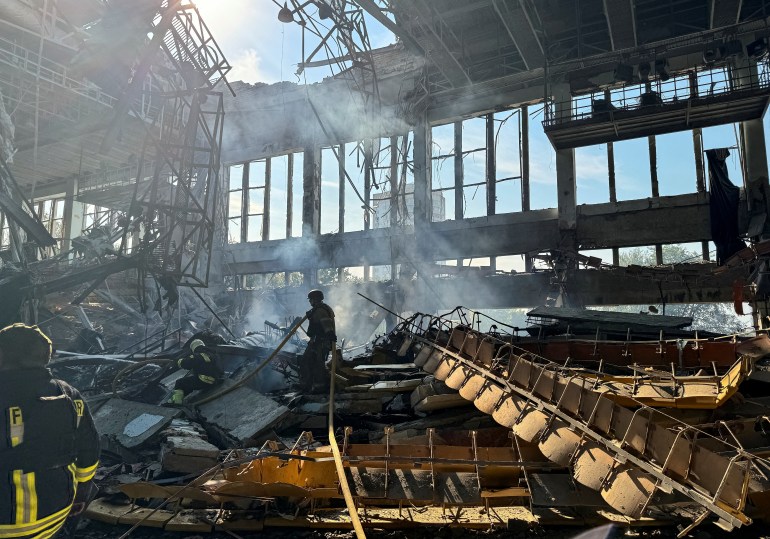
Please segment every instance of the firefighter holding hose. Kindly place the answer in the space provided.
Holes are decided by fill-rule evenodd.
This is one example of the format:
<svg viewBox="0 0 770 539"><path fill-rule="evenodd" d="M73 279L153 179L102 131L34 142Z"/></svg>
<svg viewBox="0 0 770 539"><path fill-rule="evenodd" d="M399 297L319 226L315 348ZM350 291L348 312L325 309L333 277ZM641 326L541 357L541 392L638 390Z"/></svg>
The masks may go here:
<svg viewBox="0 0 770 539"><path fill-rule="evenodd" d="M300 362L299 380L301 389L308 393L324 392L328 390L329 378L324 365L332 347L332 343L336 342L335 314L331 307L324 302L324 293L320 290L311 290L308 295L311 308L306 314L309 323L307 333L310 339Z"/></svg>

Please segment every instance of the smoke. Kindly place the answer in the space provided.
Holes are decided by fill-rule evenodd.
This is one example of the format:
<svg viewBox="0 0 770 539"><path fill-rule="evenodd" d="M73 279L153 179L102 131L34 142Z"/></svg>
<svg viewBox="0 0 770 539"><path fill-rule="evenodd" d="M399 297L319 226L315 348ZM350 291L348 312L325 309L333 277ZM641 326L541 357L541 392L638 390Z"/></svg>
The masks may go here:
<svg viewBox="0 0 770 539"><path fill-rule="evenodd" d="M378 99L357 89L350 79L343 77L326 79L320 83L306 85L287 82L251 85L241 82L231 83L237 95L234 99L227 95L225 106L227 117L224 125L223 162L234 163L305 148L336 144L341 140L352 141L406 133L411 127L404 117L403 92L414 89L416 76L419 71L419 60L411 59L410 70L404 71L405 53L399 44L376 51L375 58L378 74Z"/></svg>

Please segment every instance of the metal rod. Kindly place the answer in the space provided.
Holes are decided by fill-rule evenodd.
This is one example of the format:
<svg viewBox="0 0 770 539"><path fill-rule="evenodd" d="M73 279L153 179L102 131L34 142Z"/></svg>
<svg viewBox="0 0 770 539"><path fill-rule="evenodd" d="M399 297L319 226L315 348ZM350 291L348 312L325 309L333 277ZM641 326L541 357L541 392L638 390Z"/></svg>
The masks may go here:
<svg viewBox="0 0 770 539"><path fill-rule="evenodd" d="M360 293L356 293L363 298L379 307L389 313L397 317L403 321L407 320L406 319L394 312L380 304L368 297Z"/></svg>
<svg viewBox="0 0 770 539"><path fill-rule="evenodd" d="M194 293L203 303L210 311L214 316L222 325L233 338L237 338L236 336L214 310L205 300L199 293L196 288L192 287L190 288Z"/></svg>

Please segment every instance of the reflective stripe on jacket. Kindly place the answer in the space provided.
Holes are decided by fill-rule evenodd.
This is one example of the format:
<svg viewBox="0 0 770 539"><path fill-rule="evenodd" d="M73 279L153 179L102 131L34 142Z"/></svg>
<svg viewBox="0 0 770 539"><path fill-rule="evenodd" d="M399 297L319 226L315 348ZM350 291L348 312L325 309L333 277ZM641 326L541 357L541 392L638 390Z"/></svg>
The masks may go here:
<svg viewBox="0 0 770 539"><path fill-rule="evenodd" d="M63 524L73 502L78 483L90 480L98 468L99 438L86 404L79 392L67 384L52 378L50 371L41 368L9 371L3 371L0 382L0 539L45 539L53 536Z"/></svg>

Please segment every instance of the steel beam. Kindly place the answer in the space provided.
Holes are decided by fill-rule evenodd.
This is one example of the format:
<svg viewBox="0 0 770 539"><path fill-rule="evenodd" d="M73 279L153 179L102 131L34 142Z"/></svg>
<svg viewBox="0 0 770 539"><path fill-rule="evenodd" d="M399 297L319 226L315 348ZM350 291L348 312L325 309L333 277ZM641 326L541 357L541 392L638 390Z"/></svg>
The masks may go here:
<svg viewBox="0 0 770 539"><path fill-rule="evenodd" d="M634 8L632 0L603 0L604 10L607 21L608 29L613 51L635 47L637 44L637 37Z"/></svg>
<svg viewBox="0 0 770 539"><path fill-rule="evenodd" d="M533 69L544 65L545 57L543 48L523 7L513 2L505 2L498 0L493 0L492 5L504 27L508 36L516 47L527 69ZM514 4L512 9L509 4Z"/></svg>
<svg viewBox="0 0 770 539"><path fill-rule="evenodd" d="M405 46L412 52L421 56L425 56L425 51L409 32L388 17L377 5L373 0L354 0L357 4L396 36L401 39Z"/></svg>
<svg viewBox="0 0 770 539"><path fill-rule="evenodd" d="M739 20L743 0L711 0L710 7L709 28L713 29L737 24Z"/></svg>

